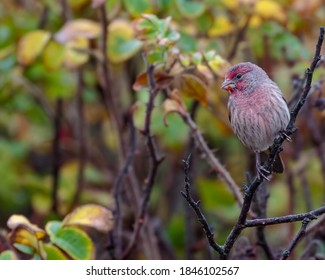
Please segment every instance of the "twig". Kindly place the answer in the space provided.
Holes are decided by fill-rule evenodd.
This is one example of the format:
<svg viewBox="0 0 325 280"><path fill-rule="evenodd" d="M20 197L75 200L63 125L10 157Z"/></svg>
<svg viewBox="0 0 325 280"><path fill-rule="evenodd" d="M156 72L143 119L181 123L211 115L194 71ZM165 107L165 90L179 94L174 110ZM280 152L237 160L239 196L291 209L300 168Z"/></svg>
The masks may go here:
<svg viewBox="0 0 325 280"><path fill-rule="evenodd" d="M125 163L116 178L114 185L114 194L116 206L115 209L115 234L114 238L115 246L115 254L119 260L121 254L121 249L123 246L121 237L122 235L122 229L121 206L121 189L124 179L127 174L130 167L133 161L136 147L136 132L134 124L133 119L132 113L130 112L128 119L130 131L130 137L129 148L127 156Z"/></svg>
<svg viewBox="0 0 325 280"><path fill-rule="evenodd" d="M87 150L86 137L85 122L84 109L83 90L84 85L83 74L83 69L79 68L77 71L77 88L76 95L77 101L78 123L77 122L79 149L79 162L77 179L77 183L76 192L73 200L72 207L76 206L79 201L81 195L85 185L85 181L84 174L87 157Z"/></svg>
<svg viewBox="0 0 325 280"><path fill-rule="evenodd" d="M147 64L147 73L149 84L149 100L147 104L145 120L144 127L142 131L143 134L146 138L146 143L149 154L150 160L150 164L147 177L144 184L146 184L139 213L138 214L135 224L135 228L131 238L131 240L127 248L123 254L123 258L127 258L133 250L135 246L139 236L140 231L144 222L147 209L158 168L163 159L163 157L159 155L156 145L156 142L151 132L151 121L152 113L154 106L154 100L158 91L154 77L154 66L148 63L146 56L144 54L144 59Z"/></svg>
<svg viewBox="0 0 325 280"><path fill-rule="evenodd" d="M100 65L101 72L99 76L102 88L104 92L103 95L104 104L105 108L113 119L114 119L114 123L118 133L119 139L119 145L120 155L122 155L121 159L123 159L126 151L124 143L123 134L123 129L122 120L121 116L119 112L120 108L117 103L116 96L112 91L112 79L107 56L107 48L108 32L107 30L108 26L108 22L106 14L106 10L105 5L101 5L98 9L99 13L101 28L101 32L100 49L102 57L102 61L98 61Z"/></svg>
<svg viewBox="0 0 325 280"><path fill-rule="evenodd" d="M210 227L206 219L202 213L199 206L200 202L200 201L195 202L191 195L189 190L190 188L189 170L190 166L190 159L191 155L190 153L186 159L187 160L183 160L185 177L185 187L184 185L185 192L181 191L182 196L183 196L195 212L199 222L200 222L205 232L210 245L213 249L217 251L221 256L223 253L223 248L214 241L214 234L210 228Z"/></svg>
<svg viewBox="0 0 325 280"><path fill-rule="evenodd" d="M306 229L308 225L311 221L312 220L306 217L302 222L302 225L299 231L294 238L290 243L288 247L283 253L281 257L281 260L285 260L289 257L291 253L298 243L302 238L305 234L306 233Z"/></svg>
<svg viewBox="0 0 325 280"><path fill-rule="evenodd" d="M252 207L257 216L257 218L266 218L267 202L269 196L268 189L265 181L260 187L256 193L254 199L255 202ZM266 239L265 234L265 227L263 226L258 226L256 229L257 245L258 245L263 249L265 254L268 259L274 259L274 256L272 251Z"/></svg>
<svg viewBox="0 0 325 280"><path fill-rule="evenodd" d="M286 223L290 223L304 220L306 218L312 219L316 219L317 217L322 215L325 214L325 206L324 206L308 212L307 212L299 214L295 214L277 217L268 218L260 219L247 220L243 226L246 227L253 227L263 225L265 226Z"/></svg>
<svg viewBox="0 0 325 280"><path fill-rule="evenodd" d="M52 152L53 156L53 171L52 192L52 211L55 213L59 212L58 211L58 188L60 177L61 156L60 151L60 133L62 121L63 109L63 103L61 98L56 99L56 104L54 120L54 135Z"/></svg>
<svg viewBox="0 0 325 280"><path fill-rule="evenodd" d="M46 4L45 3L41 13L38 23L38 28L40 29L44 29L44 28L47 23L49 14L50 9L49 11L49 6Z"/></svg>
<svg viewBox="0 0 325 280"><path fill-rule="evenodd" d="M324 226L325 222L325 216L323 216L319 219L312 225L307 229L306 236L308 236L315 233L315 232L319 231L322 226Z"/></svg>
<svg viewBox="0 0 325 280"><path fill-rule="evenodd" d="M227 185L229 189L234 196L239 206L242 207L243 205L243 198L239 188L229 173L215 156L206 143L200 131L197 127L195 123L192 119L189 113L185 112L184 114L181 114L185 123L188 125L192 133L193 138L194 138L197 145L201 151L204 155L211 166L217 173L220 177Z"/></svg>
<svg viewBox="0 0 325 280"><path fill-rule="evenodd" d="M103 90L103 103L106 110L113 122L119 138L118 144L119 142L120 165L123 164L126 157L126 144L123 135L122 110L119 102L118 95L114 93L114 87L116 84L113 80L112 74L109 67L109 63L107 55L108 29L107 30L108 23L105 3L98 8L101 27L101 34L100 49L103 60L98 62L99 64L99 75L101 86ZM132 204L134 213L139 212L142 206L140 189L137 177L132 166L130 166L127 176L127 181L130 187L130 191L134 200L133 206ZM152 227L148 223L148 228L143 233L143 238L150 241L153 233ZM145 244L145 253L150 254L155 251L152 244L151 249Z"/></svg>
<svg viewBox="0 0 325 280"><path fill-rule="evenodd" d="M67 0L61 0L61 12L64 23L65 22L69 20L71 20L72 16L72 15L71 11L67 2Z"/></svg>
<svg viewBox="0 0 325 280"><path fill-rule="evenodd" d="M288 167L288 170L286 174L287 179L288 193L289 194L288 197L288 213L295 213L296 203L296 189L295 185L294 176L291 170L290 171L290 167ZM287 236L287 239L290 240L294 237L295 231L295 227L293 224L289 224L289 228Z"/></svg>
<svg viewBox="0 0 325 280"><path fill-rule="evenodd" d="M192 247L195 235L193 231L194 230L193 225L193 221L191 218L191 214L192 216L191 210L188 206L186 200L184 200L185 212L184 216L185 222L185 230L184 234L185 244L185 256L187 260L192 259L193 259L193 252ZM192 179L192 181L195 176L195 165L193 168L193 163L194 165L195 161L193 161L195 145L195 141L193 137L192 136L191 132L189 132L190 139L188 145L188 154L191 154L192 162L191 169ZM199 107L199 102L196 100L194 100L191 106L190 113L192 120L195 120L196 114Z"/></svg>

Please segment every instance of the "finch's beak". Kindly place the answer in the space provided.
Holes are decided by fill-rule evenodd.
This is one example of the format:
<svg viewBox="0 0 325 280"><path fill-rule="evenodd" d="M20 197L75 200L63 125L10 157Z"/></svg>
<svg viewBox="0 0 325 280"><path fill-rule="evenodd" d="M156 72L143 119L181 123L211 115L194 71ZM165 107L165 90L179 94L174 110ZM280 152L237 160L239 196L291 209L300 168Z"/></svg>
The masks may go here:
<svg viewBox="0 0 325 280"><path fill-rule="evenodd" d="M234 81L229 79L227 79L222 83L221 88L225 90L230 91L236 87L236 85Z"/></svg>

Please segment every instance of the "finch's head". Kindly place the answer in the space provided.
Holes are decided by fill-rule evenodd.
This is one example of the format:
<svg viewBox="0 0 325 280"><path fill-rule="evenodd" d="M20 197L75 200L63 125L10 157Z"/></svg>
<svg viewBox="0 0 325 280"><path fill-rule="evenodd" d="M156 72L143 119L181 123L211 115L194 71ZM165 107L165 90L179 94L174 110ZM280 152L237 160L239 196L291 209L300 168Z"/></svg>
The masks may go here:
<svg viewBox="0 0 325 280"><path fill-rule="evenodd" d="M225 76L225 80L220 88L227 90L232 94L238 92L245 94L249 94L254 91L259 84L264 81L269 79L265 71L258 66L252 63L248 62L244 62L235 65L230 68L227 72Z"/></svg>

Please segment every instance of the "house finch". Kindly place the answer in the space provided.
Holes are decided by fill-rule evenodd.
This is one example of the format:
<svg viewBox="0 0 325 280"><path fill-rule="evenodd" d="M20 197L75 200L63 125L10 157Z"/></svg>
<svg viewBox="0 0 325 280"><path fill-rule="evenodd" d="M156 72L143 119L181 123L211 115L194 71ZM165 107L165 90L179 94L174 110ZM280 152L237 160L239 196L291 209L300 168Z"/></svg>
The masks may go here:
<svg viewBox="0 0 325 280"><path fill-rule="evenodd" d="M275 138L280 135L289 139L284 132L290 120L290 113L286 102L278 86L268 76L265 71L255 64L249 62L245 62L232 66L225 75L225 80L222 85L222 89L227 90L230 94L228 102L229 119L233 130L242 143L247 147L254 151L256 156L256 166L258 174L268 179L265 174L270 173L261 167L260 160L260 152L267 150L272 144ZM273 171L279 173L283 172L283 167L281 159L277 157L273 165Z"/></svg>

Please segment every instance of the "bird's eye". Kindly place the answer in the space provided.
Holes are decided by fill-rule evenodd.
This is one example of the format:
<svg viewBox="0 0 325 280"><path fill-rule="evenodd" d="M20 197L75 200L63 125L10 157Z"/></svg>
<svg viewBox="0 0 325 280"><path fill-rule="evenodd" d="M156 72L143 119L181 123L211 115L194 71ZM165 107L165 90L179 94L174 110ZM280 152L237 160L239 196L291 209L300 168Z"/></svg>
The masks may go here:
<svg viewBox="0 0 325 280"><path fill-rule="evenodd" d="M242 77L242 74L237 74L236 78L239 79Z"/></svg>

